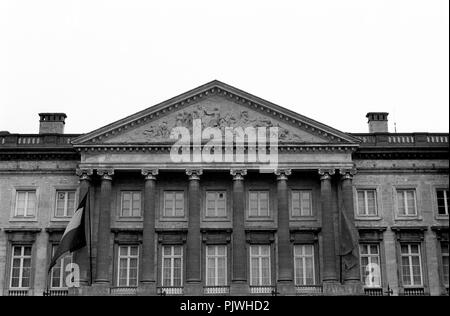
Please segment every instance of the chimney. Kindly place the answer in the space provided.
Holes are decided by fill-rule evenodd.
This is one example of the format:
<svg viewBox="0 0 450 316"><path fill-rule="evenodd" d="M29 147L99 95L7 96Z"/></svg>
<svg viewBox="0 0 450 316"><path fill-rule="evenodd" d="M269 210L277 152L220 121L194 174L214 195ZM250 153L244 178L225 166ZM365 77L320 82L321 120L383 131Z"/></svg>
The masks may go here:
<svg viewBox="0 0 450 316"><path fill-rule="evenodd" d="M388 120L387 118L389 113L385 112L368 112L366 116L368 119L369 133L388 133Z"/></svg>
<svg viewBox="0 0 450 316"><path fill-rule="evenodd" d="M40 119L39 134L63 134L64 132L65 121L66 117L67 117L65 113L39 113Z"/></svg>

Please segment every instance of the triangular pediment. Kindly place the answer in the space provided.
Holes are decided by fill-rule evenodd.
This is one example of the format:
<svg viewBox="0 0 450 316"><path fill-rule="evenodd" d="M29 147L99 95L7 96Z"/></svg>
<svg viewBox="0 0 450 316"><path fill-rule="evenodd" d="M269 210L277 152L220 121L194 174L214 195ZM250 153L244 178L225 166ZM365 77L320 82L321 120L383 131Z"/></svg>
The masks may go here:
<svg viewBox="0 0 450 316"><path fill-rule="evenodd" d="M193 120L200 119L203 128L210 127L218 128L223 132L225 128L252 127L277 127L279 143L316 144L337 143L342 145L347 144L354 144L358 142L354 137L291 111L259 98L218 81L214 81L179 96L149 108L80 137L73 141L74 146L105 145L122 145L169 144L175 142L170 137L171 130L176 127L185 127L192 132Z"/></svg>

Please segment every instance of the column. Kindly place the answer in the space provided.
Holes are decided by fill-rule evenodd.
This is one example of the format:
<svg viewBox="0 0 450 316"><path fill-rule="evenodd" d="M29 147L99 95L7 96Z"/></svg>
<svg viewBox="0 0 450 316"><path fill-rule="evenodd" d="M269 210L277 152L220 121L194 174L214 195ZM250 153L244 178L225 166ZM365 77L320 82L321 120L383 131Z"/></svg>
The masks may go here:
<svg viewBox="0 0 450 316"><path fill-rule="evenodd" d="M156 176L158 173L158 169L142 169L141 173L145 177L144 192L143 234L142 243L142 253L141 274L140 283L148 288L149 293L143 293L146 294L150 294L156 291L155 262L156 249L155 248L155 230L156 208L156 199L157 195L156 188Z"/></svg>
<svg viewBox="0 0 450 316"><path fill-rule="evenodd" d="M232 245L232 285L234 288L232 294L245 294L247 285L247 256L246 247L245 224L245 204L244 181L244 177L247 173L247 170L243 169L232 169L230 172L233 177L233 222Z"/></svg>
<svg viewBox="0 0 450 316"><path fill-rule="evenodd" d="M341 211L345 213L347 219L350 227L349 228L353 233L355 239L359 236L358 235L355 225L354 210L353 190L352 183L353 175L357 173L355 169L340 169L341 179L341 187L343 207ZM353 252L354 257L352 261L354 265L349 269L343 268L343 278L345 282L360 282L359 252L358 246L358 241L359 240L354 240L354 246L355 248Z"/></svg>
<svg viewBox="0 0 450 316"><path fill-rule="evenodd" d="M202 175L202 170L187 169L186 173L189 177L188 200L188 227L186 251L186 295L197 295L201 294L201 244L200 221L201 195L200 186L200 175Z"/></svg>
<svg viewBox="0 0 450 316"><path fill-rule="evenodd" d="M293 279L293 274L294 270L292 249L290 240L289 219L289 197L287 180L291 172L290 168L283 170L276 170L275 173L277 176L277 202L278 224L277 236L278 246L278 291L282 294L294 294Z"/></svg>
<svg viewBox="0 0 450 316"><path fill-rule="evenodd" d="M322 247L323 259L323 283L332 283L338 281L337 272L337 266L335 248L334 216L333 211L332 186L331 181L331 176L335 173L333 169L324 170L320 168L319 172L321 183L321 200L322 222L322 235L323 243Z"/></svg>
<svg viewBox="0 0 450 316"><path fill-rule="evenodd" d="M111 261L110 250L110 239L111 201L112 197L111 193L112 189L112 177L114 173L114 169L98 169L97 174L101 177L100 200L100 208L98 228L96 268L96 277L95 282L101 284L110 282L110 265Z"/></svg>
<svg viewBox="0 0 450 316"><path fill-rule="evenodd" d="M80 268L80 285L85 286L89 284L90 280L90 276L89 251L89 247L85 247L73 253L74 262L78 264ZM93 173L93 169L77 169L76 173L79 177L80 184L78 200L79 204L83 198L88 191L90 186L91 177ZM91 234L87 232L89 232L89 224L87 221L85 229L87 233L87 238L91 238ZM92 220L92 216L88 219L88 220ZM91 212L88 214L91 215Z"/></svg>

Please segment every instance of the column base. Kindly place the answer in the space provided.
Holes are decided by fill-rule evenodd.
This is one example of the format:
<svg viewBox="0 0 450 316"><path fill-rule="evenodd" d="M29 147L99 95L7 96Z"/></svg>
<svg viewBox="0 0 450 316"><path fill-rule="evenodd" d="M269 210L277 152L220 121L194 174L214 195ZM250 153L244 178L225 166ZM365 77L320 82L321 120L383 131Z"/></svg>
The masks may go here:
<svg viewBox="0 0 450 316"><path fill-rule="evenodd" d="M146 282L144 283L140 283L137 289L137 295L140 296L154 296L158 293L157 292L156 282Z"/></svg>
<svg viewBox="0 0 450 316"><path fill-rule="evenodd" d="M296 294L295 287L293 281L278 281L277 284L277 290L278 294L276 295L285 296L293 296Z"/></svg>
<svg viewBox="0 0 450 316"><path fill-rule="evenodd" d="M189 296L199 296L203 295L203 287L201 282L186 282L186 283L184 287L184 295Z"/></svg>
<svg viewBox="0 0 450 316"><path fill-rule="evenodd" d="M230 286L230 295L233 296L246 296L250 294L250 289L249 285L245 282L232 282L232 283Z"/></svg>

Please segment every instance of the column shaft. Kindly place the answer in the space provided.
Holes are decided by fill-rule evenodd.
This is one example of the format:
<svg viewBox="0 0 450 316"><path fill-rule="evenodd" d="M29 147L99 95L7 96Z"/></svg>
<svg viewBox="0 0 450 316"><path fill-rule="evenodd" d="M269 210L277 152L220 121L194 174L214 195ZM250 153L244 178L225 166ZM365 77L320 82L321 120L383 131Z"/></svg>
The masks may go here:
<svg viewBox="0 0 450 316"><path fill-rule="evenodd" d="M189 214L187 240L187 262L186 283L201 283L201 245L200 222L200 202L201 198L200 193L200 176L202 172L199 170L187 170L187 174L189 175L188 208Z"/></svg>
<svg viewBox="0 0 450 316"><path fill-rule="evenodd" d="M143 232L142 255L142 266L141 283L155 283L155 256L156 252L155 245L155 229L156 203L156 178L157 170L142 170L142 174L145 176L144 195L144 215Z"/></svg>
<svg viewBox="0 0 450 316"><path fill-rule="evenodd" d="M98 228L97 253L96 264L96 283L108 283L110 280L110 265L111 261L110 252L110 236L111 234L110 229L111 209L110 204L112 196L111 197L112 185L112 178L113 170L98 170L97 172L101 177L100 208Z"/></svg>
<svg viewBox="0 0 450 316"><path fill-rule="evenodd" d="M337 282L337 268L335 246L334 218L333 209L332 187L331 180L331 175L335 173L333 169L328 171L318 171L321 175L321 205L322 217L323 259L324 270L323 273L323 282Z"/></svg>
<svg viewBox="0 0 450 316"><path fill-rule="evenodd" d="M245 224L245 205L244 182L243 176L246 174L246 170L232 170L231 173L234 176L233 181L233 221L232 250L232 282L245 283L247 282L247 258L246 247Z"/></svg>

